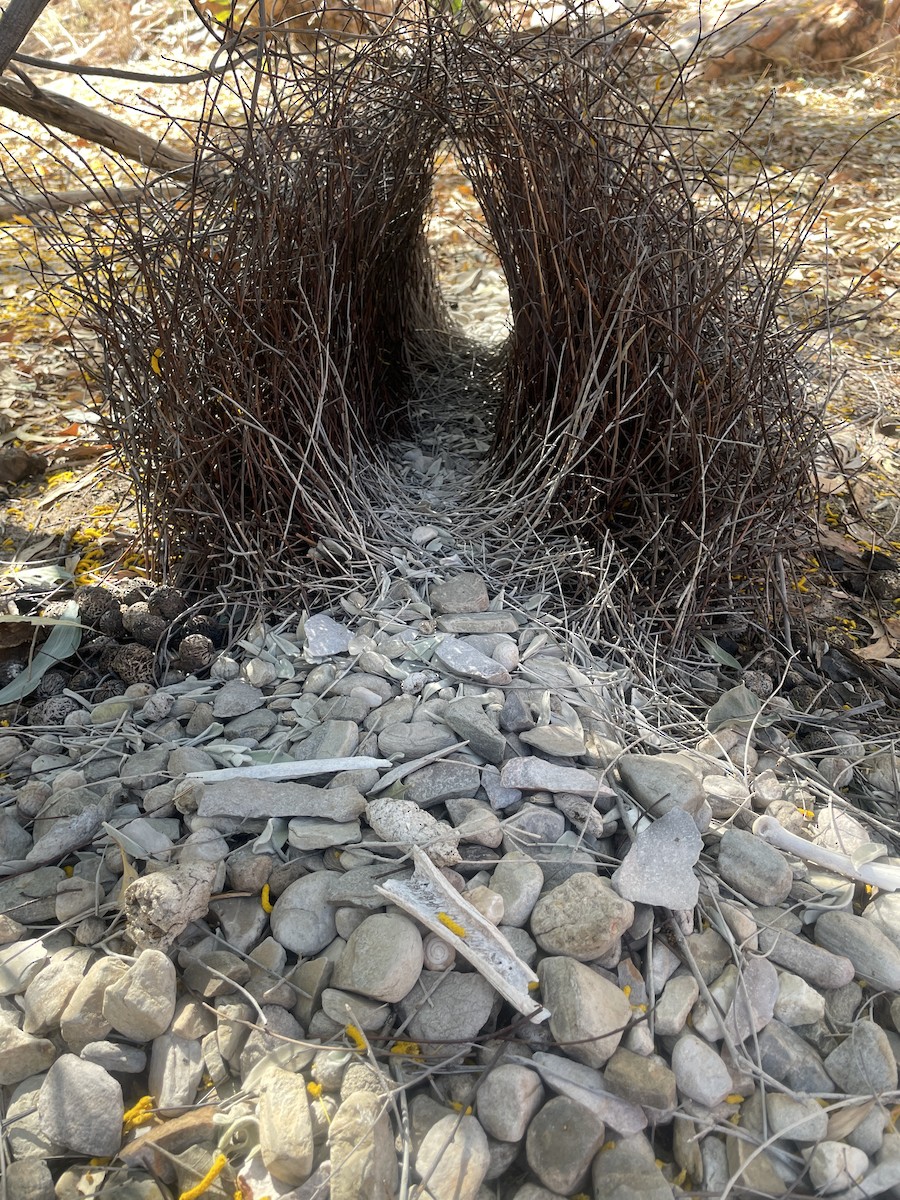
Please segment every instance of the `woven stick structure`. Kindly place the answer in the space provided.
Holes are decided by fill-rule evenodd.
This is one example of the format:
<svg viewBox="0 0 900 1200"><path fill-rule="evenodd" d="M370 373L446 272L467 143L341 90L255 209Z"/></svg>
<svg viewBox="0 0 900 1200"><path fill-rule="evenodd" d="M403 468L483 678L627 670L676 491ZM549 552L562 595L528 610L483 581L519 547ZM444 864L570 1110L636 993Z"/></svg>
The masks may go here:
<svg viewBox="0 0 900 1200"><path fill-rule="evenodd" d="M733 573L757 573L794 543L818 423L804 402L797 354L803 336L783 334L775 317L779 288L801 241L774 246L761 264L750 251L771 229L733 214L690 129L677 123L678 93L653 93L632 25L597 31L576 13L537 34L524 33L506 13L485 8L474 18L412 6L365 39L301 57L276 40L262 54L256 70L210 86L191 179L148 186L134 210L86 208L48 216L44 230L67 265L66 285L100 348L92 368L102 383L105 422L135 482L145 544L157 574L199 591L251 590L274 601L332 571L334 587L345 589L363 566L391 565L423 506L394 470L397 438L416 439L418 423L492 413L492 446L446 513L462 557L483 569L534 561L582 606L616 613L619 623L647 615L674 640L730 591ZM509 287L513 328L499 356L472 346L450 320L436 281L425 235L437 155L449 146L471 181ZM422 575L442 569L441 558L420 553Z"/></svg>

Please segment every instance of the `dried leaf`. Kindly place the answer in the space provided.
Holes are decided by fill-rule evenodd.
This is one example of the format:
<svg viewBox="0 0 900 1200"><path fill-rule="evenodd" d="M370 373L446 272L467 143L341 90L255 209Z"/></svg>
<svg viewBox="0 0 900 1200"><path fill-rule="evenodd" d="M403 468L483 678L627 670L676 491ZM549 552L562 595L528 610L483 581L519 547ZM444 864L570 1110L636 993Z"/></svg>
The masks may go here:
<svg viewBox="0 0 900 1200"><path fill-rule="evenodd" d="M761 700L742 684L724 693L708 711L706 719L707 728L713 733L725 727L746 727L758 719L761 708Z"/></svg>
<svg viewBox="0 0 900 1200"><path fill-rule="evenodd" d="M97 467L78 478L58 485L48 490L36 503L36 507L43 508L53 503L61 497L81 490L92 483L101 472L102 467Z"/></svg>
<svg viewBox="0 0 900 1200"><path fill-rule="evenodd" d="M900 618L886 618L881 621L868 618L873 625L875 634L879 635L876 641L854 652L857 657L865 661L884 661L893 660L900 648Z"/></svg>
<svg viewBox="0 0 900 1200"><path fill-rule="evenodd" d="M826 1135L829 1140L843 1142L871 1112L875 1104L874 1099L859 1104L846 1107L833 1112L829 1115Z"/></svg>
<svg viewBox="0 0 900 1200"><path fill-rule="evenodd" d="M73 599L66 603L61 619L30 618L30 623L54 626L47 640L24 670L0 691L0 704L8 704L22 699L34 690L47 670L71 656L79 646L82 636L82 627L78 621L80 607Z"/></svg>

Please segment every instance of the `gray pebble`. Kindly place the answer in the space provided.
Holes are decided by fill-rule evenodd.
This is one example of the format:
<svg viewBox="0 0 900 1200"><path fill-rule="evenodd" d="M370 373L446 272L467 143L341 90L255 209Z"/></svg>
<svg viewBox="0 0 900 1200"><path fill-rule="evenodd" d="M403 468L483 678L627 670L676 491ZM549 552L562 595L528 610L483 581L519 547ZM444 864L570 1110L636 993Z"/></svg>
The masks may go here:
<svg viewBox="0 0 900 1200"><path fill-rule="evenodd" d="M630 1002L618 987L586 966L568 957L549 957L542 960L538 968L543 1000L551 1015L549 1024L552 1034L568 1056L589 1066L602 1067L616 1049L632 1017Z"/></svg>
<svg viewBox="0 0 900 1200"><path fill-rule="evenodd" d="M52 956L49 962L35 977L28 986L22 999L24 1018L22 1027L27 1034L42 1034L58 1030L63 1012L77 987L84 977L94 957L90 951L76 947L57 950Z"/></svg>
<svg viewBox="0 0 900 1200"><path fill-rule="evenodd" d="M533 857L540 859L548 847L556 843L565 831L565 817L554 808L541 806L533 803L526 803L511 817L504 822L503 848L508 853L514 850L521 850Z"/></svg>
<svg viewBox="0 0 900 1200"><path fill-rule="evenodd" d="M324 614L315 614L308 617L304 623L303 631L306 642L306 650L310 658L324 658L345 653L353 639L353 634L347 627Z"/></svg>
<svg viewBox="0 0 900 1200"><path fill-rule="evenodd" d="M675 1109L677 1101L676 1077L664 1060L656 1054L644 1056L620 1046L605 1065L603 1074L605 1082L611 1091L633 1103L652 1110L658 1114L669 1113Z"/></svg>
<svg viewBox="0 0 900 1200"><path fill-rule="evenodd" d="M602 785L598 777L585 770L553 764L540 757L533 756L510 759L502 766L500 782L503 787L525 791L543 791L568 793L593 798L599 795L611 794L609 789Z"/></svg>
<svg viewBox="0 0 900 1200"><path fill-rule="evenodd" d="M414 723L393 724L384 727L378 735L378 748L380 754L395 761L409 761L456 745L459 741L454 734L441 725L425 721L418 721Z"/></svg>
<svg viewBox="0 0 900 1200"><path fill-rule="evenodd" d="M507 611L491 611L441 615L436 621L438 630L449 633L464 634L512 633L518 632L518 622L514 613Z"/></svg>
<svg viewBox="0 0 900 1200"><path fill-rule="evenodd" d="M629 1138L621 1138L611 1146L603 1149L594 1157L591 1170L594 1196L599 1200L658 1200L673 1200L673 1191L656 1163L651 1149L650 1156L646 1152L646 1140L640 1134Z"/></svg>
<svg viewBox="0 0 900 1200"><path fill-rule="evenodd" d="M197 771L206 771L215 769L217 764L211 756L198 747L184 746L173 749L169 755L167 763L167 772L171 777L176 778Z"/></svg>
<svg viewBox="0 0 900 1200"><path fill-rule="evenodd" d="M329 902L332 885L338 876L335 872L319 871L302 877L289 885L276 900L270 919L272 934L285 949L304 957L316 955L332 941L336 933L333 909Z"/></svg>
<svg viewBox="0 0 900 1200"><path fill-rule="evenodd" d="M772 1018L779 989L779 981L776 969L766 958L757 956L746 956L733 1000L725 1021L726 1029L735 1042L740 1043L765 1027Z"/></svg>
<svg viewBox="0 0 900 1200"><path fill-rule="evenodd" d="M355 754L359 746L359 730L355 721L330 719L322 722L293 750L293 757L299 761L349 757Z"/></svg>
<svg viewBox="0 0 900 1200"><path fill-rule="evenodd" d="M509 672L495 660L468 643L464 638L448 635L435 649L435 660L450 673L461 678L489 686L510 684L512 680Z"/></svg>
<svg viewBox="0 0 900 1200"><path fill-rule="evenodd" d="M517 1143L524 1137L530 1121L541 1105L544 1093L539 1074L525 1066L502 1062L486 1073L477 1091L476 1110L478 1119L487 1134L504 1142Z"/></svg>
<svg viewBox="0 0 900 1200"><path fill-rule="evenodd" d="M823 1020L825 1013L825 998L798 975L784 971L779 973L779 989L774 1008L774 1016L788 1026L794 1026L814 1023Z"/></svg>
<svg viewBox="0 0 900 1200"><path fill-rule="evenodd" d="M799 1093L833 1092L834 1085L819 1056L811 1046L793 1030L773 1019L759 1036L758 1045L761 1067L776 1079Z"/></svg>
<svg viewBox="0 0 900 1200"><path fill-rule="evenodd" d="M341 822L310 817L299 817L291 819L288 825L288 841L291 846L302 851L322 850L334 846L342 846L361 841L362 834L359 821Z"/></svg>
<svg viewBox="0 0 900 1200"><path fill-rule="evenodd" d="M529 730L522 731L519 736L523 743L544 753L556 757L577 757L585 753L585 744L583 734L576 729L562 725L549 724L537 726Z"/></svg>
<svg viewBox="0 0 900 1200"><path fill-rule="evenodd" d="M692 816L680 808L674 808L647 827L637 832L634 843L612 878L613 886L620 895L633 902L679 910L693 908L698 899L699 881L693 869L702 851L702 839Z"/></svg>
<svg viewBox="0 0 900 1200"><path fill-rule="evenodd" d="M294 1016L283 1007L263 1004L262 1011L267 1025L254 1027L247 1037L240 1054L239 1067L242 1080L246 1081L249 1072L264 1058L276 1065L288 1070L297 1070L307 1065L313 1057L313 1050L301 1044L305 1032Z"/></svg>
<svg viewBox="0 0 900 1200"><path fill-rule="evenodd" d="M507 746L506 739L478 701L473 699L462 698L450 702L443 711L443 720L460 738L469 742L470 749L487 762L497 764L502 762Z"/></svg>
<svg viewBox="0 0 900 1200"><path fill-rule="evenodd" d="M456 762L440 761L421 768L408 775L404 781L406 798L424 808L430 807L456 797L474 797L480 785L480 775L477 767L466 763Z"/></svg>
<svg viewBox="0 0 900 1200"><path fill-rule="evenodd" d="M772 1091L766 1096L766 1111L769 1128L771 1132L795 1142L807 1144L816 1144L826 1137L828 1126L828 1113L820 1105L816 1099Z"/></svg>
<svg viewBox="0 0 900 1200"><path fill-rule="evenodd" d="M853 980L854 974L854 965L846 955L833 953L790 931L760 925L758 933L758 947L772 962L787 969L814 987L826 989L840 988Z"/></svg>
<svg viewBox="0 0 900 1200"><path fill-rule="evenodd" d="M898 1069L889 1038L885 1032L871 1020L857 1019L847 1037L824 1061L824 1067L839 1088L850 1094L879 1096L881 1093L896 1090L898 1081Z"/></svg>
<svg viewBox="0 0 900 1200"><path fill-rule="evenodd" d="M688 1016L699 995L699 983L691 973L676 974L667 982L663 991L657 1002L654 1015L655 1019L655 1031L658 1036L672 1036L680 1034L686 1025Z"/></svg>
<svg viewBox="0 0 900 1200"><path fill-rule="evenodd" d="M117 1153L121 1144L124 1106L121 1086L102 1067L65 1053L50 1068L42 1085L38 1102L38 1109L42 1129L51 1140L77 1154L107 1157Z"/></svg>
<svg viewBox="0 0 900 1200"><path fill-rule="evenodd" d="M413 922L402 916L376 914L369 917L352 932L333 972L332 985L376 999L393 1003L402 999L414 986L423 967L423 947L421 935Z"/></svg>
<svg viewBox="0 0 900 1200"><path fill-rule="evenodd" d="M750 900L758 904L775 906L780 904L788 897L793 881L791 869L781 852L752 833L731 827L724 833L720 845L718 867L721 878Z"/></svg>
<svg viewBox="0 0 900 1200"><path fill-rule="evenodd" d="M574 875L559 886L544 894L537 902L531 915L530 929L540 948L549 954L566 955L582 962L600 958L610 950L634 920L634 906L617 895L608 881L586 873Z"/></svg>
<svg viewBox="0 0 900 1200"><path fill-rule="evenodd" d="M7 1162L5 1166L4 1182L7 1200L55 1200L54 1182L46 1163L36 1158L27 1158L17 1161Z"/></svg>
<svg viewBox="0 0 900 1200"><path fill-rule="evenodd" d="M237 716L227 721L223 731L223 736L228 740L243 739L251 739L261 743L272 731L278 723L278 715L266 708L261 708L254 711Z"/></svg>
<svg viewBox="0 0 900 1200"><path fill-rule="evenodd" d="M376 1032L383 1029L394 1013L389 1004L343 990L332 988L325 988L321 994L321 1009L333 1020L341 1026L352 1024L366 1032Z"/></svg>
<svg viewBox="0 0 900 1200"><path fill-rule="evenodd" d="M80 1057L101 1067L108 1072L135 1074L144 1070L147 1060L146 1052L138 1047L103 1040L89 1043L81 1049Z"/></svg>
<svg viewBox="0 0 900 1200"><path fill-rule="evenodd" d="M265 697L261 690L240 679L232 679L227 682L217 691L213 700L213 714L216 719L231 718L243 715L262 707L265 702Z"/></svg>
<svg viewBox="0 0 900 1200"><path fill-rule="evenodd" d="M734 1090L731 1075L719 1053L707 1042L691 1033L681 1035L672 1052L672 1068L680 1093L702 1105L711 1108L719 1103Z"/></svg>
<svg viewBox="0 0 900 1200"><path fill-rule="evenodd" d="M200 1041L171 1034L164 1034L154 1040L151 1050L148 1075L148 1089L156 1100L159 1110L165 1115L178 1116L177 1110L194 1102L204 1067Z"/></svg>
<svg viewBox="0 0 900 1200"><path fill-rule="evenodd" d="M53 1042L43 1038L36 1037L22 1031L14 1025L3 1022L0 1025L0 1086L14 1085L50 1067L55 1059L57 1051Z"/></svg>
<svg viewBox="0 0 900 1200"><path fill-rule="evenodd" d="M0 815L0 861L8 862L22 860L33 846L33 839L31 835L15 818L10 812L2 811Z"/></svg>
<svg viewBox="0 0 900 1200"><path fill-rule="evenodd" d="M658 818L675 807L693 815L699 812L705 801L701 772L694 761L680 754L667 753L652 755L625 753L618 759L617 766L625 787L645 811Z"/></svg>
<svg viewBox="0 0 900 1200"><path fill-rule="evenodd" d="M460 837L460 842L495 848L501 844L503 839L503 828L495 812L483 801L467 798L449 799L446 804L449 817Z"/></svg>
<svg viewBox="0 0 900 1200"><path fill-rule="evenodd" d="M879 892L868 903L862 913L863 919L871 922L900 950L900 893L892 892Z"/></svg>
<svg viewBox="0 0 900 1200"><path fill-rule="evenodd" d="M565 1096L555 1096L545 1103L529 1125L526 1140L526 1157L529 1165L542 1184L554 1192L567 1195L581 1187L586 1180L593 1159L605 1140L605 1126L593 1111Z"/></svg>
<svg viewBox="0 0 900 1200"><path fill-rule="evenodd" d="M102 1011L105 990L119 979L126 969L125 964L113 957L104 957L93 963L71 996L62 1014L60 1026L63 1039L73 1051L79 1052L87 1043L105 1038L112 1027Z"/></svg>
<svg viewBox="0 0 900 1200"><path fill-rule="evenodd" d="M497 864L491 876L491 889L502 897L504 904L503 925L521 927L527 922L542 890L544 878L540 865L528 855L518 850L513 850L504 855Z"/></svg>
<svg viewBox="0 0 900 1200"><path fill-rule="evenodd" d="M438 615L485 613L489 606L489 598L484 580L473 572L463 572L441 583L432 583L429 588L428 597L433 612Z"/></svg>
<svg viewBox="0 0 900 1200"><path fill-rule="evenodd" d="M900 950L873 922L846 912L829 911L821 914L814 927L814 936L817 943L833 953L850 959L858 976L875 986L892 991L900 991Z"/></svg>
<svg viewBox="0 0 900 1200"><path fill-rule="evenodd" d="M228 780L223 782L207 783L198 806L198 814L203 817L226 816L244 819L314 817L343 822L357 819L365 809L365 799L355 787L325 788L290 781L274 782L259 780Z"/></svg>
<svg viewBox="0 0 900 1200"><path fill-rule="evenodd" d="M869 1157L861 1150L837 1141L825 1140L814 1148L809 1160L809 1173L810 1183L818 1195L828 1195L848 1190L861 1182L869 1168Z"/></svg>
<svg viewBox="0 0 900 1200"><path fill-rule="evenodd" d="M479 975L454 970L447 973L424 971L401 1001L400 1012L403 1020L410 1018L406 1031L409 1037L418 1043L426 1056L442 1058L459 1053L467 1041L474 1039L486 1026L495 1008L496 995L489 983Z"/></svg>

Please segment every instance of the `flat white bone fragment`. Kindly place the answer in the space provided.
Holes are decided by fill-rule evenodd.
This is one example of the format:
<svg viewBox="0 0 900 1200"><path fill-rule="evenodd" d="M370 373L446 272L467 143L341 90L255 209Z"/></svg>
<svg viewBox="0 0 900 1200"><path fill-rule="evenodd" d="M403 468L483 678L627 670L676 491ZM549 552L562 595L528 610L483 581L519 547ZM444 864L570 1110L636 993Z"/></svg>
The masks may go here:
<svg viewBox="0 0 900 1200"><path fill-rule="evenodd" d="M407 880L393 879L375 887L377 891L410 914L467 959L496 991L533 1022L543 1022L551 1013L534 999L529 989L538 983L537 977L517 955L505 937L453 888L424 852L413 846L414 875Z"/></svg>

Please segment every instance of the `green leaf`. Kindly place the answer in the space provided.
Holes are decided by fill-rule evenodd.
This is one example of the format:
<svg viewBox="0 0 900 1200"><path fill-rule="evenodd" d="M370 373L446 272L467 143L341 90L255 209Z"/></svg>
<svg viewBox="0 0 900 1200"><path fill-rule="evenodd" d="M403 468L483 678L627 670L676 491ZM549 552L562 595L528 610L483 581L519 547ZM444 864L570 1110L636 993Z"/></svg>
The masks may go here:
<svg viewBox="0 0 900 1200"><path fill-rule="evenodd" d="M719 646L714 640L703 635L698 635L697 640L714 660L722 665L738 671L742 670L741 664L730 654Z"/></svg>
<svg viewBox="0 0 900 1200"><path fill-rule="evenodd" d="M47 640L24 670L0 691L0 704L8 704L19 700L30 694L37 686L46 671L68 658L76 651L81 641L83 629L78 620L80 610L75 600L69 600L60 619L30 618L30 624L53 626Z"/></svg>

